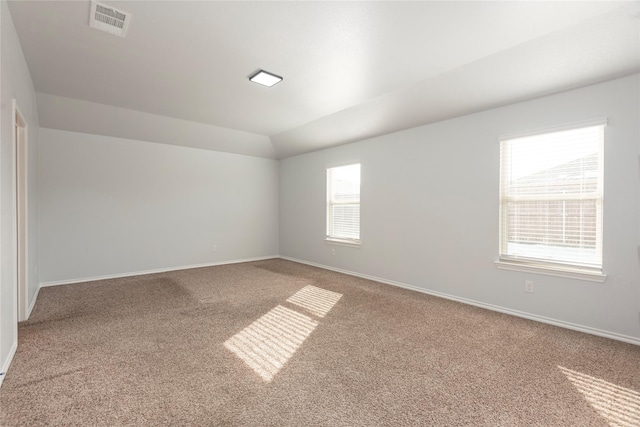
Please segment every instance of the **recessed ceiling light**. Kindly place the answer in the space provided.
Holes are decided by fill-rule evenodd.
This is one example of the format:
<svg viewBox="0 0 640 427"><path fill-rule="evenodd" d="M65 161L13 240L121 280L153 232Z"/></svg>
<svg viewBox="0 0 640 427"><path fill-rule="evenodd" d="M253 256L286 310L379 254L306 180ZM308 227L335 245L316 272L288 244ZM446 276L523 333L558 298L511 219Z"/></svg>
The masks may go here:
<svg viewBox="0 0 640 427"><path fill-rule="evenodd" d="M258 72L252 75L249 79L251 81L265 86L270 87L278 83L283 80L283 78L274 74L267 72L263 70L259 70Z"/></svg>

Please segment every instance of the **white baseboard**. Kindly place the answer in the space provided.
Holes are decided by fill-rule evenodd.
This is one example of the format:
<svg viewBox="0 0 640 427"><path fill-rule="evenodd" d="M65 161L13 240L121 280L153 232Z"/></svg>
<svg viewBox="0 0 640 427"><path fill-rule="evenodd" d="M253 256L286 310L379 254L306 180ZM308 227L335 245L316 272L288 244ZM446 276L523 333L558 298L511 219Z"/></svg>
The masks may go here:
<svg viewBox="0 0 640 427"><path fill-rule="evenodd" d="M17 350L17 344L18 346L17 339L13 344L11 349L8 355L6 360L4 362L0 371L0 388L2 384L9 368L16 352Z"/></svg>
<svg viewBox="0 0 640 427"><path fill-rule="evenodd" d="M40 283L40 287L45 287L80 283L119 278L137 276L141 275L161 273L173 271L190 269L240 263L265 260L268 259L279 258L279 255L268 256L242 259L231 260L194 265L178 266L173 267L149 270L114 274L110 275L88 277L75 279L68 279L56 281Z"/></svg>
<svg viewBox="0 0 640 427"><path fill-rule="evenodd" d="M30 304L27 310L26 316L26 320L28 320L34 307L38 297L41 286L38 286Z"/></svg>
<svg viewBox="0 0 640 427"><path fill-rule="evenodd" d="M444 293L430 290L406 284L377 277L316 263L285 256L279 256L283 259L313 266L345 274L370 280L415 291L463 303L498 312L515 316L585 333L612 339L636 345L640 345L640 338L625 335L559 320L520 311L481 302Z"/></svg>

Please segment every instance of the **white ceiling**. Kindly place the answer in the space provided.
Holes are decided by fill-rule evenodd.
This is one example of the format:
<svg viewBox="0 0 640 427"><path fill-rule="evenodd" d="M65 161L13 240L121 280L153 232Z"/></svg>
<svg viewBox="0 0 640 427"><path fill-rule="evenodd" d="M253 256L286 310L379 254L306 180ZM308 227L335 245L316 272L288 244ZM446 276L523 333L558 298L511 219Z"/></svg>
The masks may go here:
<svg viewBox="0 0 640 427"><path fill-rule="evenodd" d="M640 71L640 2L485 2L272 2L104 1L134 15L125 39L89 28L88 21L90 5L88 1L10 1L10 10L38 93L89 102L269 137L275 152L267 157L281 158L618 77ZM247 78L260 67L284 77L284 81L269 89L250 82ZM148 139L140 129L137 138ZM45 110L40 119L49 120ZM49 121L44 126L57 127Z"/></svg>

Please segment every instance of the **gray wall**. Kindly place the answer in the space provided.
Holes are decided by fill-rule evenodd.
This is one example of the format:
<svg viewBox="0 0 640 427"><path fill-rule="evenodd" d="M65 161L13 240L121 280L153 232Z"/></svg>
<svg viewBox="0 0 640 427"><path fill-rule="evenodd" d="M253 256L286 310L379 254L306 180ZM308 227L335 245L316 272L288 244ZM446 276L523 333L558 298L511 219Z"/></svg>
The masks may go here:
<svg viewBox="0 0 640 427"><path fill-rule="evenodd" d="M640 194L639 161L640 131L638 122L640 96L639 75L634 75L605 83L462 117L283 160L280 171L280 255L382 279L426 291L438 293L501 310L615 337L640 344ZM561 125L601 117L610 119L605 131L604 271L608 276L605 284L497 269L499 200L499 135ZM361 248L334 246L324 242L325 224L325 168L356 162L361 162ZM523 292L525 280L533 280L535 291L532 295Z"/></svg>
<svg viewBox="0 0 640 427"><path fill-rule="evenodd" d="M38 112L41 126L47 128L102 135L183 146L274 159L276 154L269 137L262 135L200 123L147 113L48 94L37 93Z"/></svg>
<svg viewBox="0 0 640 427"><path fill-rule="evenodd" d="M17 305L15 216L15 179L13 137L13 99L16 99L19 108L27 122L28 128L28 220L29 224L27 266L28 304L33 303L39 284L37 259L38 251L38 211L38 119L36 105L36 97L30 74L6 2L0 2L1 32L1 46L0 69L1 80L0 143L0 269L0 370L6 369L12 352L17 344Z"/></svg>
<svg viewBox="0 0 640 427"><path fill-rule="evenodd" d="M278 161L269 159L133 140L42 128L40 133L41 213L41 282L45 284L126 274L278 255ZM217 251L212 251L212 245L217 245Z"/></svg>

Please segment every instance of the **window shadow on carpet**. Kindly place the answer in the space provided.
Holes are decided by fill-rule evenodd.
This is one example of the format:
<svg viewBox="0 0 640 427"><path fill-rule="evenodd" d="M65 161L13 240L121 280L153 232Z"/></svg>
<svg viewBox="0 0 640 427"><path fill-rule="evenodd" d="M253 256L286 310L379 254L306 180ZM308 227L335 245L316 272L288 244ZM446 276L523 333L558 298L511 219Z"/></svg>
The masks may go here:
<svg viewBox="0 0 640 427"><path fill-rule="evenodd" d="M320 323L311 317L289 308L279 305L260 318L225 342L224 346L238 357L266 382L270 382ZM313 315L321 318L327 315L342 296L341 294L309 285L301 289L285 301L298 306L308 311Z"/></svg>
<svg viewBox="0 0 640 427"><path fill-rule="evenodd" d="M610 426L633 427L640 426L640 393L630 389L622 387L607 381L573 370L558 365L559 369L584 397L587 401L602 417L606 419Z"/></svg>

